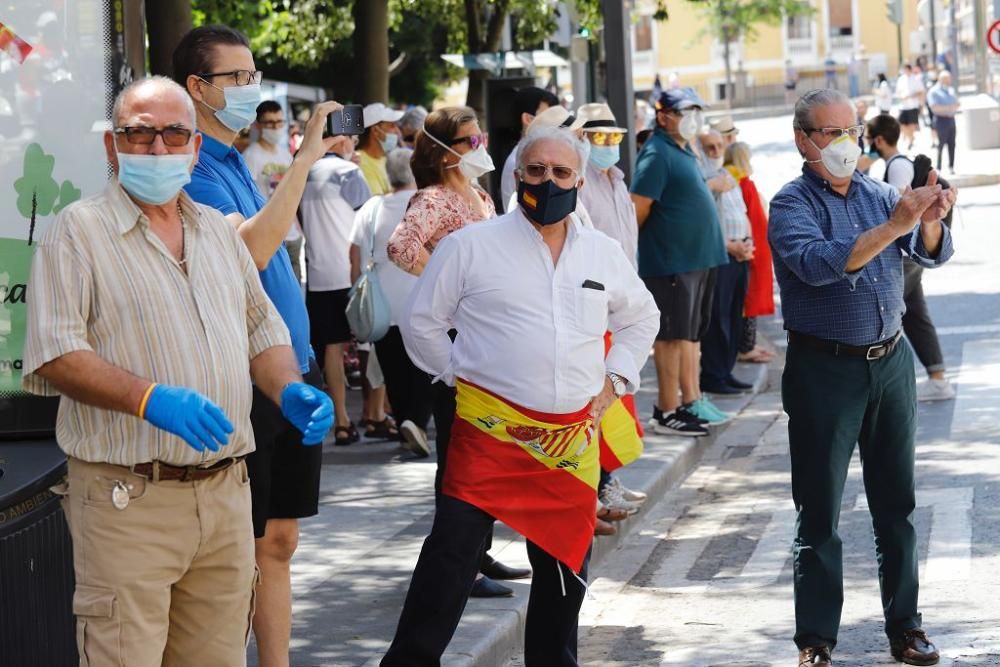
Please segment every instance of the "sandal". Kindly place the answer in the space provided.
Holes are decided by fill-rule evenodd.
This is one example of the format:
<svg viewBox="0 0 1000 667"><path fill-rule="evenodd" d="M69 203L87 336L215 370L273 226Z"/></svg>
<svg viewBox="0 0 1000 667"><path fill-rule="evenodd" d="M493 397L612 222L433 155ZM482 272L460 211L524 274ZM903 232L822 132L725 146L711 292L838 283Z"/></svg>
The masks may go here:
<svg viewBox="0 0 1000 667"><path fill-rule="evenodd" d="M399 440L400 436L399 432L393 420L387 416L383 420L379 421L368 420L365 432L365 438L385 440Z"/></svg>
<svg viewBox="0 0 1000 667"><path fill-rule="evenodd" d="M335 438L334 444L337 446L346 446L359 441L360 436L353 422L352 422L347 425L335 426L334 430Z"/></svg>

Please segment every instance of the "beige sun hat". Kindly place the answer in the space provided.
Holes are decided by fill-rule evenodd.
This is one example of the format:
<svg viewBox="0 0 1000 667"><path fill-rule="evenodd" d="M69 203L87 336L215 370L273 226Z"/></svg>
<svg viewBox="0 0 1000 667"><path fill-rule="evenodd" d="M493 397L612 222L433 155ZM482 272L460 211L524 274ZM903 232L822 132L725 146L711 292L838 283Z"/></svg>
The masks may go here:
<svg viewBox="0 0 1000 667"><path fill-rule="evenodd" d="M580 125L580 129L586 132L603 132L626 133L628 129L617 126L617 121L609 106L605 103L588 103L580 107L577 111L577 121Z"/></svg>
<svg viewBox="0 0 1000 667"><path fill-rule="evenodd" d="M538 114L534 118L527 128L528 133L537 128L542 127L562 127L574 131L580 129L581 121L577 118L569 111L561 105L557 105L549 108Z"/></svg>

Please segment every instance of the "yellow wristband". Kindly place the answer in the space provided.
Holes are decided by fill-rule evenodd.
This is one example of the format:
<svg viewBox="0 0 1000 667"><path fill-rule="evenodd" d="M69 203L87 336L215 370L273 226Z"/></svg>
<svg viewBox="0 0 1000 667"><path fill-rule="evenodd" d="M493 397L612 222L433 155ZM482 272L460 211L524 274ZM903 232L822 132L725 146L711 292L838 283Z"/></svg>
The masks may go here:
<svg viewBox="0 0 1000 667"><path fill-rule="evenodd" d="M154 382L147 388L141 400L138 412L139 419L144 419L145 412L150 395L158 384Z"/></svg>

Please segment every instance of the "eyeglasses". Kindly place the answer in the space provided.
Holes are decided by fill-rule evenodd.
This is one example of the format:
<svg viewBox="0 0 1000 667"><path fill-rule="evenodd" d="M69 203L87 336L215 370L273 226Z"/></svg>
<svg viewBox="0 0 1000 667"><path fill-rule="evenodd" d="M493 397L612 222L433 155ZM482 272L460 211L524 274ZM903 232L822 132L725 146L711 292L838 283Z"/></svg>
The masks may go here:
<svg viewBox="0 0 1000 667"><path fill-rule="evenodd" d="M269 121L258 121L258 125L263 128L272 129L282 129L285 125L285 120L271 120Z"/></svg>
<svg viewBox="0 0 1000 667"><path fill-rule="evenodd" d="M542 181L546 179L551 175L554 180L566 182L576 180L577 176L577 171L571 167L560 165L552 166L536 163L525 165L520 172L530 178Z"/></svg>
<svg viewBox="0 0 1000 667"><path fill-rule="evenodd" d="M800 129L804 132L809 133L819 132L825 138L832 140L836 139L846 134L853 140L857 140L863 136L865 129L864 124L860 124L846 128L812 128L804 127Z"/></svg>
<svg viewBox="0 0 1000 667"><path fill-rule="evenodd" d="M482 134L470 135L466 137L455 138L449 142L449 145L453 146L460 143L468 143L468 144L472 150L476 150L481 146L488 146L488 135L484 133Z"/></svg>
<svg viewBox="0 0 1000 667"><path fill-rule="evenodd" d="M592 144L599 146L603 146L608 145L613 146L621 144L624 138L624 134L619 132L607 132L600 131L596 132L588 132L586 133L589 137Z"/></svg>
<svg viewBox="0 0 1000 667"><path fill-rule="evenodd" d="M259 70L254 71L244 70L232 70L234 71L211 73L205 73L195 74L200 78L205 79L209 77L223 77L227 76L231 77L236 86L244 86L252 84L258 84L262 81L263 72Z"/></svg>
<svg viewBox="0 0 1000 667"><path fill-rule="evenodd" d="M169 127L158 129L151 127L132 126L128 127L116 128L113 132L118 135L124 134L128 143L139 145L150 145L154 142L157 135L161 135L164 145L172 147L179 147L187 145L192 135L192 131L182 127Z"/></svg>

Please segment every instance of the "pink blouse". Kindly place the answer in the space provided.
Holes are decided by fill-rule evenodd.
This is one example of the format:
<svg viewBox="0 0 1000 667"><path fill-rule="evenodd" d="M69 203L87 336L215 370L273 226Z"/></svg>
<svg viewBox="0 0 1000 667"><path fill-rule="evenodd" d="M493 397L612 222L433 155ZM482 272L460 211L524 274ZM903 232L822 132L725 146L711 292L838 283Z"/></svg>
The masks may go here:
<svg viewBox="0 0 1000 667"><path fill-rule="evenodd" d="M467 225L479 221L478 215L461 195L440 184L418 190L410 200L406 213L390 238L387 249L389 258L402 269L409 272L416 264L421 246L431 254L437 244L447 235ZM495 207L491 198L485 191L475 188L492 219L496 214Z"/></svg>

